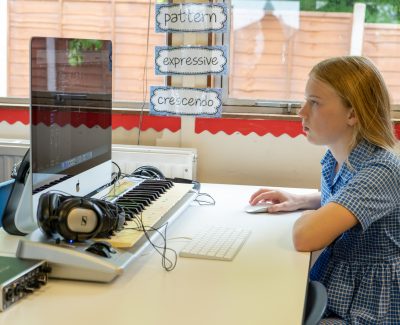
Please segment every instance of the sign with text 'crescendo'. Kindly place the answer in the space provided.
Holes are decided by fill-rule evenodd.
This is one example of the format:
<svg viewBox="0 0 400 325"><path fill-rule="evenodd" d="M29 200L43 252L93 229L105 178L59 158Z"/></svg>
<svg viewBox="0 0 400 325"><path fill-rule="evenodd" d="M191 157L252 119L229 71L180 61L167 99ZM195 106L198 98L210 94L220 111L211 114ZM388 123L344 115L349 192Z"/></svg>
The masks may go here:
<svg viewBox="0 0 400 325"><path fill-rule="evenodd" d="M171 115L192 116L215 117L220 117L222 108L222 93L221 89L212 89L208 88L200 89L193 88L153 86L150 89L150 113L156 115Z"/></svg>
<svg viewBox="0 0 400 325"><path fill-rule="evenodd" d="M155 49L155 71L157 75L200 75L204 74L225 75L227 72L227 63L226 46L207 46L179 47L157 46Z"/></svg>
<svg viewBox="0 0 400 325"><path fill-rule="evenodd" d="M226 5L221 3L215 4L198 4L193 3L189 4L157 4L155 8L156 10L155 16L156 24L155 28L156 32L219 32L226 32L228 19L227 9Z"/></svg>

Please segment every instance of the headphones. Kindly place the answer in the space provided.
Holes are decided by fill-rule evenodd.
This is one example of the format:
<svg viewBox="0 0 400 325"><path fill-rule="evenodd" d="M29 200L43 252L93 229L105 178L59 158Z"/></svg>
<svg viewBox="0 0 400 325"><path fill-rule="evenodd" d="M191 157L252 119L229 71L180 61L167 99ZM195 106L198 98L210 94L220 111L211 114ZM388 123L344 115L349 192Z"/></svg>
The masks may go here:
<svg viewBox="0 0 400 325"><path fill-rule="evenodd" d="M94 237L110 237L114 232L122 229L125 222L125 213L123 209L117 205L112 203L96 199L89 199L81 197L68 196L55 192L48 192L41 195L39 199L37 214L38 224L41 230L47 235L51 237L57 234L61 235L65 240L78 241L84 241Z"/></svg>
<svg viewBox="0 0 400 325"><path fill-rule="evenodd" d="M139 178L152 179L165 179L165 177L161 171L157 168L153 166L140 166L142 167L138 167L131 175Z"/></svg>

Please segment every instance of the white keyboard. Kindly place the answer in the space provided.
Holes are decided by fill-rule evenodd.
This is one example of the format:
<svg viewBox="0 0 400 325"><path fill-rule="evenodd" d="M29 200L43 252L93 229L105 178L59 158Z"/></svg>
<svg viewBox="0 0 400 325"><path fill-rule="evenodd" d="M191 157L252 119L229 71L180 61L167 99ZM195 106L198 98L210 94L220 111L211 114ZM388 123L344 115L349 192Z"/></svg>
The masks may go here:
<svg viewBox="0 0 400 325"><path fill-rule="evenodd" d="M237 254L250 234L250 230L235 228L213 226L204 230L195 236L180 252L179 256L185 257L231 261Z"/></svg>

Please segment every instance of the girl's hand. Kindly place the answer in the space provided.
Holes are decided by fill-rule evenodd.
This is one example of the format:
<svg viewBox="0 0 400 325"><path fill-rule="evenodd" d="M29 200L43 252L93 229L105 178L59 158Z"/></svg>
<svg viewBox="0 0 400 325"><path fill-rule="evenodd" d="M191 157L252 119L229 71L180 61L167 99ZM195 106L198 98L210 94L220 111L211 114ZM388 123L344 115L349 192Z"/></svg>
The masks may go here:
<svg viewBox="0 0 400 325"><path fill-rule="evenodd" d="M268 208L268 212L271 213L282 211L293 211L303 209L307 209L314 210L320 208L321 193L317 192L308 194L295 194L279 190L264 188L260 189L252 195L249 201L250 205L254 205L261 202L268 202L272 203Z"/></svg>
<svg viewBox="0 0 400 325"><path fill-rule="evenodd" d="M251 196L249 202L252 206L262 202L270 202L273 204L268 207L268 212L271 213L282 211L294 211L302 208L302 204L304 200L303 200L301 195L294 194L283 191L271 189L264 188L260 189Z"/></svg>

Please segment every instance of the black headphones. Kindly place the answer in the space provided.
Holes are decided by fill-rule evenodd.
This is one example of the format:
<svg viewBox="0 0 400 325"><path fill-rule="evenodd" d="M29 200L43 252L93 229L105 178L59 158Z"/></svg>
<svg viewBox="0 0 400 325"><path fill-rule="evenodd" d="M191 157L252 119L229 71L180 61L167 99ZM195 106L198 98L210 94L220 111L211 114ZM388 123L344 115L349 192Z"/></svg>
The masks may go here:
<svg viewBox="0 0 400 325"><path fill-rule="evenodd" d="M51 237L57 234L61 235L65 240L80 241L84 241L94 237L110 237L114 232L122 229L125 222L125 213L122 208L112 203L100 200L80 197L68 196L55 192L47 192L40 196L38 204L37 216L38 224L44 233Z"/></svg>
<svg viewBox="0 0 400 325"><path fill-rule="evenodd" d="M157 168L153 166L151 166L145 165L147 166L142 166L137 168L130 176L134 176L139 178L152 179L165 179L165 177L161 171Z"/></svg>

